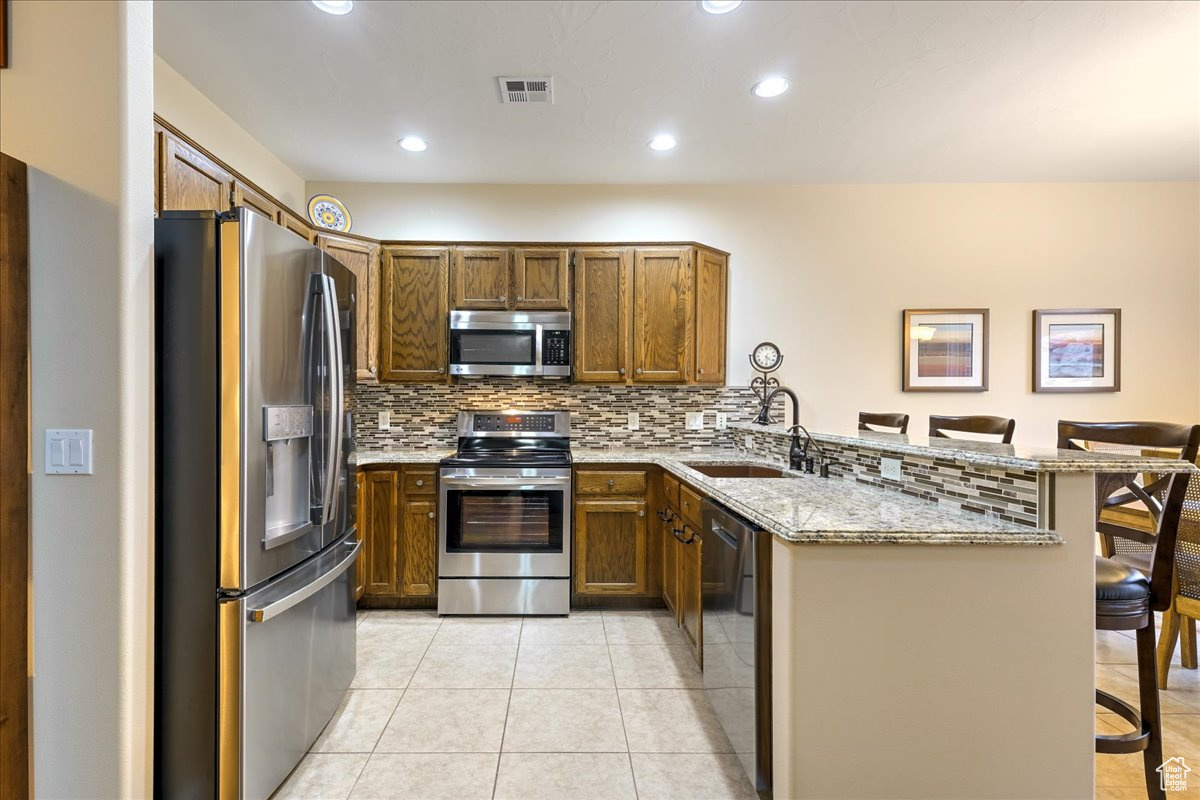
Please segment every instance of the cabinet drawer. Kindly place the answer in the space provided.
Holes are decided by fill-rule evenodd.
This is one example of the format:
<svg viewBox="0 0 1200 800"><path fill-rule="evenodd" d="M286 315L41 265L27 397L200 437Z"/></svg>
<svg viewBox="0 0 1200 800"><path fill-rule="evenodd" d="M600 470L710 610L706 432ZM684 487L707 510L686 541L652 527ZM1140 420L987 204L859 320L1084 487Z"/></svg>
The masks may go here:
<svg viewBox="0 0 1200 800"><path fill-rule="evenodd" d="M687 522L699 529L701 526L701 496L689 487L681 484L680 489L680 503L679 508L682 515Z"/></svg>
<svg viewBox="0 0 1200 800"><path fill-rule="evenodd" d="M646 471L581 471L576 473L576 494L580 496L631 496L641 498L646 494Z"/></svg>
<svg viewBox="0 0 1200 800"><path fill-rule="evenodd" d="M435 493L436 471L432 469L406 469L403 478L403 493L408 494L431 494Z"/></svg>
<svg viewBox="0 0 1200 800"><path fill-rule="evenodd" d="M680 482L670 474L664 472L663 479L664 487L665 503L673 509L678 510L680 506Z"/></svg>

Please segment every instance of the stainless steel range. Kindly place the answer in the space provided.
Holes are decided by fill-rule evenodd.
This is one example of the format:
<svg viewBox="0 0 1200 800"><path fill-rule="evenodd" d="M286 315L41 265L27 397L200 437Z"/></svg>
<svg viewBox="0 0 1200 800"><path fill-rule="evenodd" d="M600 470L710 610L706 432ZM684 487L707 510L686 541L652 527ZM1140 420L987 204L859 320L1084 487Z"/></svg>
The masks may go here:
<svg viewBox="0 0 1200 800"><path fill-rule="evenodd" d="M439 488L439 568L438 609L440 614L500 614L567 615L570 603L571 461L569 446L569 412L483 410L459 412L457 454L441 462Z"/></svg>

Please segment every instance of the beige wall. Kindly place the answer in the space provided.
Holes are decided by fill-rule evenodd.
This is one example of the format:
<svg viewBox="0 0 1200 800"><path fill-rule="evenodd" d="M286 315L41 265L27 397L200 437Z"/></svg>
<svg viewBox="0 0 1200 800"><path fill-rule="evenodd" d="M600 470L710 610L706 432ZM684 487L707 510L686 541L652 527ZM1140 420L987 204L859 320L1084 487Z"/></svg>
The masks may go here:
<svg viewBox="0 0 1200 800"><path fill-rule="evenodd" d="M1058 418L1200 420L1200 185L1194 183L764 186L583 186L309 183L308 193L328 192L347 202L359 233L388 239L697 240L731 251L729 380L743 385L750 377L746 353L761 339L779 343L786 357L780 378L801 394L803 422L826 431L852 427L858 410L904 411L914 415L914 428L924 428L928 413L992 413L1017 417L1017 440L1028 443L1053 443ZM1123 391L1115 394L1034 395L1030 388L1033 308L1112 306L1124 309ZM900 318L902 308L991 307L991 391L982 394L900 392Z"/></svg>
<svg viewBox="0 0 1200 800"><path fill-rule="evenodd" d="M175 126L278 200L306 218L305 209L307 199L304 179L282 162L161 58L154 56L154 112Z"/></svg>
<svg viewBox="0 0 1200 800"><path fill-rule="evenodd" d="M32 717L35 792L38 797L142 797L150 794L152 463L151 355L153 211L152 86L152 16L150 3L103 0L52 3L17 0L11 4L11 67L0 72L0 149L30 165L30 285L32 446L31 517L33 600L33 684ZM94 429L94 475L44 476L44 429L61 427Z"/></svg>

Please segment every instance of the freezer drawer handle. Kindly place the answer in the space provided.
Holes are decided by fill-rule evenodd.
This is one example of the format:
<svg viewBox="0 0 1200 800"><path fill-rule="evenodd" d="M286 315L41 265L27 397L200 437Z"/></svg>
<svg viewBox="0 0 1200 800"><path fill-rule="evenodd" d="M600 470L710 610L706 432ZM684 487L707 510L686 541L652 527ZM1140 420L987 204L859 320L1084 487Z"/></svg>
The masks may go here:
<svg viewBox="0 0 1200 800"><path fill-rule="evenodd" d="M248 609L248 617L251 622L266 622L313 596L329 585L350 568L355 561L362 546L362 542L355 542L348 555L332 569L310 584L280 599L261 608Z"/></svg>

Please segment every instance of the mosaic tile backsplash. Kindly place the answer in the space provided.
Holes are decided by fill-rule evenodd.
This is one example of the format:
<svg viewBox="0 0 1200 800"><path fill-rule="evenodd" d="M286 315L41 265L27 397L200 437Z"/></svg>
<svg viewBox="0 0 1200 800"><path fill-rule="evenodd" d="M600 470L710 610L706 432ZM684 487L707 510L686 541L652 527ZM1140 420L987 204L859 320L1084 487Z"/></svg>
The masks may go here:
<svg viewBox="0 0 1200 800"><path fill-rule="evenodd" d="M1021 524L1037 527L1037 475L1029 471L982 467L940 458L923 458L906 455L888 456L901 459L902 482L881 477L880 451L820 443L831 463L831 476L850 477L857 481L932 501L956 505L966 510ZM753 440L752 453L783 461L787 460L790 438L778 433L763 431L749 434ZM745 450L745 430L730 431L738 449ZM815 455L815 449L810 449L810 455Z"/></svg>
<svg viewBox="0 0 1200 800"><path fill-rule="evenodd" d="M732 446L726 430L715 430L715 412L727 413L729 422L752 420L757 410L757 400L748 387L640 386L635 387L563 383L551 380L503 378L483 378L446 386L414 384L359 385L355 387L355 423L358 448L365 450L385 448L455 448L457 414L460 409L510 408L566 410L572 413L572 441L588 447L616 446L648 449ZM704 430L685 430L686 412L704 412ZM391 411L392 429L379 430L378 411ZM627 414L632 411L639 413L639 430L627 430Z"/></svg>

